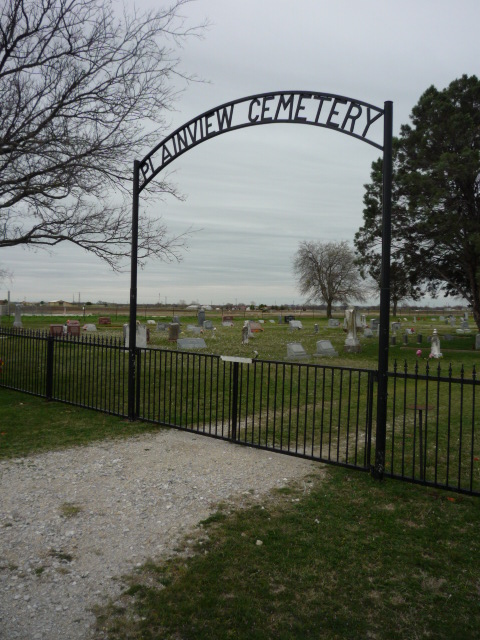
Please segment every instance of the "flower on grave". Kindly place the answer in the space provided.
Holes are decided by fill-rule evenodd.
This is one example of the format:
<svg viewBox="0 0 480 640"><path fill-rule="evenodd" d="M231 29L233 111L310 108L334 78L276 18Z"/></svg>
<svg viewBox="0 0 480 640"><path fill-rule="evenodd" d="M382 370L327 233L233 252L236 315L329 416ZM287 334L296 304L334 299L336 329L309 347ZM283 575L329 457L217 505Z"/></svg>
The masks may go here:
<svg viewBox="0 0 480 640"><path fill-rule="evenodd" d="M422 350L420 349L419 348L416 352L416 356L419 357L421 357L422 353Z"/></svg>

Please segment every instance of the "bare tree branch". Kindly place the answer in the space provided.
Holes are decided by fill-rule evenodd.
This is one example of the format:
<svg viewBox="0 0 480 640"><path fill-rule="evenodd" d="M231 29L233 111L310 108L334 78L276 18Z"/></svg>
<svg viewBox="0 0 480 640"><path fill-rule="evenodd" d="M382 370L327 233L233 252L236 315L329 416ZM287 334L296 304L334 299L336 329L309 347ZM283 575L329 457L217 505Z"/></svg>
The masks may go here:
<svg viewBox="0 0 480 640"><path fill-rule="evenodd" d="M145 13L116 13L112 0L6 0L0 12L0 246L25 245L43 247L69 241L93 253L115 268L129 255L130 237L129 214L133 159L141 156L165 135L165 113L171 109L178 91L174 83L177 78L188 79L180 70L175 48L186 36L200 36L205 26L189 27L180 12L191 0L175 0L167 8ZM139 260L151 257L178 259L187 235L169 238L164 225L144 219L140 221ZM163 181L151 181L150 194L177 194L172 186ZM118 205L113 205L112 191L117 194Z"/></svg>

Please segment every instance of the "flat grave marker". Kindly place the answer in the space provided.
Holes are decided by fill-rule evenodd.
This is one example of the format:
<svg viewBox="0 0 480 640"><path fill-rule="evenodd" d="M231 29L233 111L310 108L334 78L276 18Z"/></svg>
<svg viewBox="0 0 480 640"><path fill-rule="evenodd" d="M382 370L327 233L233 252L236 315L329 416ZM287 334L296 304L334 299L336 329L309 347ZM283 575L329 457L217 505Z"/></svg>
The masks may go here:
<svg viewBox="0 0 480 640"><path fill-rule="evenodd" d="M193 350L206 348L207 346L203 338L178 338L177 341L177 348L183 350Z"/></svg>

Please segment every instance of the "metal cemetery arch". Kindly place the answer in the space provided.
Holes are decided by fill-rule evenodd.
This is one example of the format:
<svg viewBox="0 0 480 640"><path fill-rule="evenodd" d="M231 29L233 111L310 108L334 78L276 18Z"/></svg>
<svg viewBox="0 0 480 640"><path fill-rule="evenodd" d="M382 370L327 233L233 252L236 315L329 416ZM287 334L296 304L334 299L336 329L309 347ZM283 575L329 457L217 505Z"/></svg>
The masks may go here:
<svg viewBox="0 0 480 640"><path fill-rule="evenodd" d="M392 160L392 123L393 105L391 101L385 101L383 109L359 100L327 93L302 91L281 91L254 95L223 104L196 117L174 131L153 149L140 161L134 160L132 227L131 274L129 336L128 418L135 420L137 270L139 195L152 179L176 158L199 144L224 133L247 127L267 124L286 123L306 124L335 130L363 141L383 151L382 262L380 292L380 323L378 369L376 444L375 465L372 472L375 477L383 478L385 459L388 372L390 281ZM383 139L381 143L372 137L374 126L383 116Z"/></svg>

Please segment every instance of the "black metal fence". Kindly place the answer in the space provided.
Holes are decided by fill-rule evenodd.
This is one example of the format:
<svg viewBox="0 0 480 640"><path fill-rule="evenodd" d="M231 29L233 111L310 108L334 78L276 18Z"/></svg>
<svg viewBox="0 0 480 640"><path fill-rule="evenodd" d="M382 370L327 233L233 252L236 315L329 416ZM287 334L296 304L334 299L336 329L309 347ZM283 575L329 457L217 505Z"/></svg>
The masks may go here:
<svg viewBox="0 0 480 640"><path fill-rule="evenodd" d="M290 362L254 361L250 364L226 361L219 356L160 349L137 349L136 416L140 419L187 430L256 447L369 471L375 443L371 430L375 420L375 386L376 372L372 370ZM414 482L480 495L480 446L474 429L480 410L475 368L469 377L463 370L458 378L454 376L451 367L444 373L439 365L433 370L428 364L424 372L396 366L389 374L386 475ZM0 329L1 386L121 416L127 416L128 350L120 340L90 337L50 337L45 333L23 330Z"/></svg>

